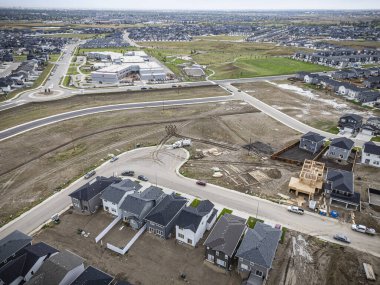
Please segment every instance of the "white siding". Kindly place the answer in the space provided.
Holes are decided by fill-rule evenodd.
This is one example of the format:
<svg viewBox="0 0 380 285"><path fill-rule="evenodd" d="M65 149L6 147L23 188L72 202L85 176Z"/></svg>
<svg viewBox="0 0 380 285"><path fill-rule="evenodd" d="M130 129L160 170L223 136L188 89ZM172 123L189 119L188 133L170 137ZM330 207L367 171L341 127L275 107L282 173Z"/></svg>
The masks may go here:
<svg viewBox="0 0 380 285"><path fill-rule="evenodd" d="M364 164L376 167L380 167L380 156L378 155L377 155L366 153L363 152L362 155L361 159L361 163Z"/></svg>
<svg viewBox="0 0 380 285"><path fill-rule="evenodd" d="M65 277L63 278L59 284L60 285L68 285L72 283L84 270L84 266L85 265L81 264L67 273Z"/></svg>

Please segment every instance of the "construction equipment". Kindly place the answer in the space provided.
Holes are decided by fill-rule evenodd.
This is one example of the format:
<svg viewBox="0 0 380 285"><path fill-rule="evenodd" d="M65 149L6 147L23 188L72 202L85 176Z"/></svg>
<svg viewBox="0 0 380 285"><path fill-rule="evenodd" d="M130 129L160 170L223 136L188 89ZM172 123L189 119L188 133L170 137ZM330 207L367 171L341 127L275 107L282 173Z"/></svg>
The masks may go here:
<svg viewBox="0 0 380 285"><path fill-rule="evenodd" d="M191 146L191 139L184 139L177 141L174 143L173 143L172 147L175 148L179 148L184 147Z"/></svg>

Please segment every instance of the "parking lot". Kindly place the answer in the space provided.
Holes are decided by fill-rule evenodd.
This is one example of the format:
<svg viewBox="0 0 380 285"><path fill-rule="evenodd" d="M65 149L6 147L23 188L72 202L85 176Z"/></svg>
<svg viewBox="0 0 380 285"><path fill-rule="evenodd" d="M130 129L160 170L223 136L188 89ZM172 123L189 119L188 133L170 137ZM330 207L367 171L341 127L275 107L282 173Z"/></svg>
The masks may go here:
<svg viewBox="0 0 380 285"><path fill-rule="evenodd" d="M99 268L121 280L126 280L136 285L141 284L184 284L231 285L240 284L242 280L235 271L226 272L204 261L204 248L201 243L205 240L201 240L197 249L177 244L174 239L164 240L147 233L143 234L135 243L127 254L123 256L117 254L105 248L106 242L95 244L95 236L111 222L113 218L101 210L94 215L86 216L69 211L62 215L60 224L48 226L34 236L35 242L43 241L61 250L69 248L73 252L85 258L85 262ZM126 226L120 231L119 223L105 236L104 241L118 242L115 246L126 244L130 236L136 232ZM88 237L78 234L78 229L84 230L86 234L90 233ZM185 279L181 278L181 274L186 275Z"/></svg>

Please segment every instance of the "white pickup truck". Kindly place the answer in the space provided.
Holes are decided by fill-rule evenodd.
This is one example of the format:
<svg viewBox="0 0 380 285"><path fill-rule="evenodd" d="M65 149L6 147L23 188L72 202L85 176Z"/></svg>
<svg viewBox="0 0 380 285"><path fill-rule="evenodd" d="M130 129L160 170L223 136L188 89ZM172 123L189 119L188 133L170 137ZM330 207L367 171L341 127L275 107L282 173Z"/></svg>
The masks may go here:
<svg viewBox="0 0 380 285"><path fill-rule="evenodd" d="M304 214L304 210L301 208L294 206L288 206L288 208L287 208L289 212L291 212L296 213L302 215Z"/></svg>

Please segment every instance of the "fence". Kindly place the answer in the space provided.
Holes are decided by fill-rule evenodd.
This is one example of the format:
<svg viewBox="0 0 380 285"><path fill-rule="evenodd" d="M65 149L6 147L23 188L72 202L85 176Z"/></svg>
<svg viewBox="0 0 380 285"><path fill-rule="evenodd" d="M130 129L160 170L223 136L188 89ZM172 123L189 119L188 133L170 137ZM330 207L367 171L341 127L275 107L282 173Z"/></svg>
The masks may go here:
<svg viewBox="0 0 380 285"><path fill-rule="evenodd" d="M121 219L121 217L119 216L115 218L101 233L95 238L95 242L97 243L112 229Z"/></svg>
<svg viewBox="0 0 380 285"><path fill-rule="evenodd" d="M113 251L122 255L124 255L130 248L134 243L143 233L146 230L147 226L148 225L144 225L135 235L127 244L124 248L119 248L111 244L107 243L107 248Z"/></svg>

